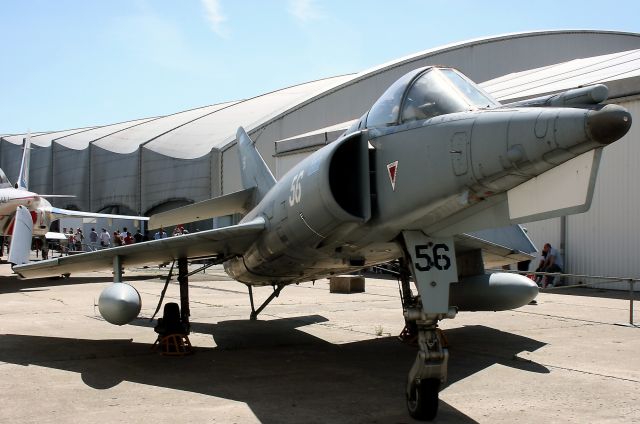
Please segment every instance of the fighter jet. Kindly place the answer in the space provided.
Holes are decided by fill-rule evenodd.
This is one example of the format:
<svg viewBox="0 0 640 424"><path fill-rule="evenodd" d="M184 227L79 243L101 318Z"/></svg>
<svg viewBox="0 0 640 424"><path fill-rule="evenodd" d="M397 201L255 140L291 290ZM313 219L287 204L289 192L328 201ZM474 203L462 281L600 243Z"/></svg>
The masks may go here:
<svg viewBox="0 0 640 424"><path fill-rule="evenodd" d="M453 318L462 311L515 309L530 302L539 293L535 283L524 276L505 272L484 274L487 261L509 263L528 257L524 253L476 235L479 231L511 225L586 210L590 204L600 153L605 146L621 138L631 126L631 116L622 106L600 104L607 98L606 86L583 87L558 94L510 105L501 105L456 69L432 66L411 70L389 87L374 105L338 139L305 158L277 182L244 129L238 128L237 139L243 190L152 217L150 228L231 213L245 214L238 225L13 267L15 272L26 279L113 267L114 283L101 292L98 309L107 321L121 326L137 317L142 303L136 289L122 281L122 267L151 262L177 261L181 291L182 321L188 326L188 260L209 258L212 264L222 264L229 276L248 286L253 318L289 284L311 281L399 259L401 267L403 313L408 331L417 336L419 351L407 378L406 397L409 414L418 419L434 419L438 408L438 393L446 384L449 353L437 324L440 320ZM252 287L271 286L274 291L258 309L254 308ZM413 294L409 281L413 281L418 292Z"/></svg>
<svg viewBox="0 0 640 424"><path fill-rule="evenodd" d="M12 263L23 263L28 261L29 250L32 237L45 237L49 230L52 221L66 217L123 219L141 221L148 221L148 217L94 213L71 210L53 207L46 198L75 197L67 195L44 195L29 191L30 136L24 139L23 153L18 180L13 186L0 168L0 235L7 236L12 236L16 227L30 221L27 227L23 227L22 237L18 238L12 237L8 260ZM20 242L20 245L13 245Z"/></svg>

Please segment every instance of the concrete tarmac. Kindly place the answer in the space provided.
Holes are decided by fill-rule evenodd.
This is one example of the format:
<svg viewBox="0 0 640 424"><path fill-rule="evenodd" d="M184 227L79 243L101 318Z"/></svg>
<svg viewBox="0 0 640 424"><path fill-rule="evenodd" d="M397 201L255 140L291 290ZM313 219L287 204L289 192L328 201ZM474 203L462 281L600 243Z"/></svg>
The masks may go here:
<svg viewBox="0 0 640 424"><path fill-rule="evenodd" d="M109 272L74 275L68 279L17 280L6 263L0 267L0 422L29 423L183 423L410 423L404 400L405 381L417 350L396 340L403 326L397 283L393 280L367 278L365 294L330 294L327 280L287 287L261 314L258 321L248 321L250 309L246 286L228 279L219 267L190 278L192 336L195 354L187 357L165 357L150 348L156 338L150 318L156 308L167 268L128 270L124 277L140 291L143 301L141 316L132 324L119 327L104 322L94 305L102 289L111 283ZM616 295L583 288L575 294L541 293L537 303L513 311L463 313L441 324L450 345L449 384L440 394L440 411L435 423L625 423L640 422L640 329L616 325L629 320L629 301ZM177 283L171 282L165 302L179 299ZM258 303L270 294L271 288L254 289Z"/></svg>

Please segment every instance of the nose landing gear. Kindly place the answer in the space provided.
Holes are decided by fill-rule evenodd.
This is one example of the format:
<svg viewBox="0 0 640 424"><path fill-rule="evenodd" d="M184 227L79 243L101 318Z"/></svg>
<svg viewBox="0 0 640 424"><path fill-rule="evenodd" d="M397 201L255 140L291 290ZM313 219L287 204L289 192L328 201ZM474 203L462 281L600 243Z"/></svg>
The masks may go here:
<svg viewBox="0 0 640 424"><path fill-rule="evenodd" d="M458 280L454 243L452 238L432 239L420 231L403 231L405 258L401 262L402 296L405 321L413 336L417 332L418 351L415 361L408 375L406 394L407 409L412 417L419 420L432 420L437 416L439 401L439 391L446 384L449 353L442 333L437 324L442 318L455 318L456 310L449 307L449 284ZM412 275L420 297L416 298L411 295L409 284L410 275Z"/></svg>

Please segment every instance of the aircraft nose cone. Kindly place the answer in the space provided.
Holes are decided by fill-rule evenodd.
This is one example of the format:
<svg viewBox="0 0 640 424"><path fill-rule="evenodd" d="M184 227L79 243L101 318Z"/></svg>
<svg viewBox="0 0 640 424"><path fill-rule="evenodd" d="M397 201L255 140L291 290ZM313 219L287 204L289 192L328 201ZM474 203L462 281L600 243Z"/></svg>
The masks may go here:
<svg viewBox="0 0 640 424"><path fill-rule="evenodd" d="M623 137L628 131L631 126L632 119L630 114L624 107L609 104L598 110L593 110L588 113L586 124L587 130L593 140L602 144L609 144Z"/></svg>

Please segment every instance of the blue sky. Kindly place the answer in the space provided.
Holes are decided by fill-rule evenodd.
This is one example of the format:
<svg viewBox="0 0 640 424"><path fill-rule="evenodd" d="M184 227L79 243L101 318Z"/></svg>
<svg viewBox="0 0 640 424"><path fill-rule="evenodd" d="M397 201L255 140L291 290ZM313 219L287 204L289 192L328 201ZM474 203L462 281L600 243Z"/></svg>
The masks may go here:
<svg viewBox="0 0 640 424"><path fill-rule="evenodd" d="M196 107L249 97L309 80L359 71L419 51L472 38L515 32L552 29L596 29L640 32L640 1L619 0L615 2L559 0L551 1L487 1L273 0L0 0L1 33L0 38L0 88L0 134L58 130L105 124L172 113Z"/></svg>

